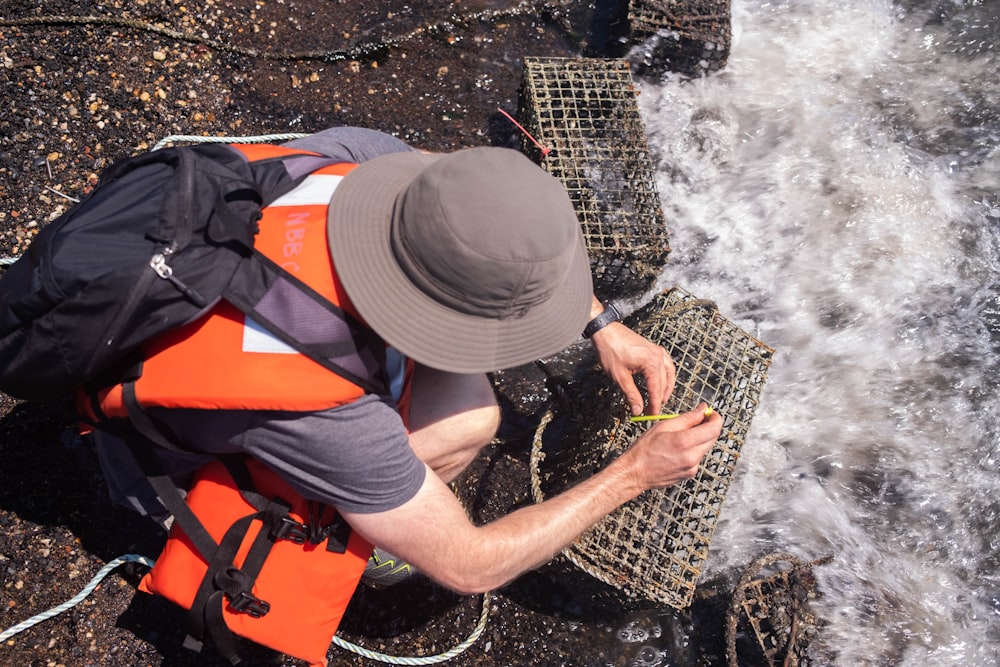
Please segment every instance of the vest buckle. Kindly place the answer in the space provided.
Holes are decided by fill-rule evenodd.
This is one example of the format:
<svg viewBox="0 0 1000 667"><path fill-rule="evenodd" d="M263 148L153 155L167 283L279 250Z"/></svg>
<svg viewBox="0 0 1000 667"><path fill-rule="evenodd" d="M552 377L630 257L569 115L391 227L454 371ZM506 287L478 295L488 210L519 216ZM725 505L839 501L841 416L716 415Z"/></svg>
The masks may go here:
<svg viewBox="0 0 1000 667"><path fill-rule="evenodd" d="M270 534L273 540L288 540L296 544L304 544L309 536L309 525L298 522L287 516L283 516L280 520L274 527Z"/></svg>
<svg viewBox="0 0 1000 667"><path fill-rule="evenodd" d="M237 594L229 597L229 605L232 610L239 613L246 613L255 618L259 618L267 614L270 609L270 604L267 602L246 591L241 591Z"/></svg>

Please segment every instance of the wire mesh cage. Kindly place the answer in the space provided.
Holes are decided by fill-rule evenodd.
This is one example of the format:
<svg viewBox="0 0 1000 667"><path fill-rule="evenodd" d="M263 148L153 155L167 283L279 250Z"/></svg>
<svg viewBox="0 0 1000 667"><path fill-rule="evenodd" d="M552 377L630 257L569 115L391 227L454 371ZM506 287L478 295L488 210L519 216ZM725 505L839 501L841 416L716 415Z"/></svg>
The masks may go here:
<svg viewBox="0 0 1000 667"><path fill-rule="evenodd" d="M631 37L633 42L638 38L647 39L650 47L649 57L652 62L665 64L672 71L696 75L708 74L723 69L728 61L731 42L731 13L730 0L630 0L628 16Z"/></svg>
<svg viewBox="0 0 1000 667"><path fill-rule="evenodd" d="M680 609L690 604L733 473L765 382L773 350L723 317L712 302L697 299L678 287L659 295L625 321L632 329L667 349L677 368L677 385L664 410L670 412L690 410L703 401L723 416L723 431L693 479L670 488L648 491L602 520L567 549L565 555L584 571L624 591ZM648 426L630 422L624 396L602 373L589 373L587 381L574 393L574 403L559 416L563 424L553 429L556 410L549 411L536 432L531 459L532 493L537 502L595 473L630 445Z"/></svg>
<svg viewBox="0 0 1000 667"><path fill-rule="evenodd" d="M528 133L548 150L539 149L527 136L523 138L523 151L564 184L579 218L590 254L595 293L602 299L624 299L640 295L652 288L670 252L668 235L651 162L628 63L619 60L551 58L526 58L520 91L519 114Z"/></svg>
<svg viewBox="0 0 1000 667"><path fill-rule="evenodd" d="M811 561L804 561L793 555L785 553L776 553L757 558L744 572L734 590L727 616L726 639L726 650L730 667L737 667L740 663L794 666L812 664L807 652L818 631L819 621L811 609L811 601L820 596L814 571L815 566L828 564L833 558L829 556Z"/></svg>

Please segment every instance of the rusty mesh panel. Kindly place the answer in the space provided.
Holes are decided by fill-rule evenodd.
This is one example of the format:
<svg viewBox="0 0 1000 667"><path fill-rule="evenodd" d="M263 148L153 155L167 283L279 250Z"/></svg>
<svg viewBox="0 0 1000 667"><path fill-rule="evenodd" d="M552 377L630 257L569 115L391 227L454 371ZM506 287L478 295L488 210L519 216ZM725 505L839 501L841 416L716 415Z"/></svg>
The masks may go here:
<svg viewBox="0 0 1000 667"><path fill-rule="evenodd" d="M522 150L565 185L578 215L590 254L596 294L603 299L623 299L643 294L653 287L670 251L668 236L628 63L622 60L547 58L526 58L520 93L519 115L527 131L550 151L545 155L525 136Z"/></svg>
<svg viewBox="0 0 1000 667"><path fill-rule="evenodd" d="M728 663L731 667L738 667L740 663L796 666L810 664L808 649L818 631L819 621L811 609L811 602L820 596L814 571L814 567L831 562L832 556L805 562L790 553L775 553L757 559L744 572L734 590L727 619L726 636Z"/></svg>
<svg viewBox="0 0 1000 667"><path fill-rule="evenodd" d="M627 319L628 326L667 349L677 366L677 387L663 411L678 412L694 408L703 400L724 417L723 434L704 460L695 478L673 488L648 491L604 519L567 549L566 555L577 565L599 579L628 592L681 609L690 604L730 482L767 376L773 350L723 317L713 305L677 288L664 292ZM601 372L590 373L588 383L573 392L577 400L564 431L548 443L542 426L533 446L532 469L535 499L551 495L596 472L620 453L649 426L630 422L624 396Z"/></svg>
<svg viewBox="0 0 1000 667"><path fill-rule="evenodd" d="M694 74L706 74L722 69L728 60L731 42L731 9L729 0L631 0L628 14L631 36L643 38L656 37L652 56L655 60L667 63L672 71Z"/></svg>

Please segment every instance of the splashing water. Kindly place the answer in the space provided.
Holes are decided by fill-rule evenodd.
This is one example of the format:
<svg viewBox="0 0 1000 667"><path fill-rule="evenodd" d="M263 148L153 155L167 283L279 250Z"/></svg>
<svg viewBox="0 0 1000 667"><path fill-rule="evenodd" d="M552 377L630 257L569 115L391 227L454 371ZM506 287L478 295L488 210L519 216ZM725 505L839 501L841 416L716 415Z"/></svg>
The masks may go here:
<svg viewBox="0 0 1000 667"><path fill-rule="evenodd" d="M834 561L816 570L822 595L813 608L825 621L818 651L838 665L980 665L1000 663L1000 484L1000 326L996 320L1000 298L1000 2L847 0L788 2L737 0L733 3L734 44L726 70L704 80L643 83L640 98L674 249L660 287L676 285L717 302L722 312L778 351L717 531L704 578L743 567L760 554L789 550L807 560L833 554Z"/></svg>

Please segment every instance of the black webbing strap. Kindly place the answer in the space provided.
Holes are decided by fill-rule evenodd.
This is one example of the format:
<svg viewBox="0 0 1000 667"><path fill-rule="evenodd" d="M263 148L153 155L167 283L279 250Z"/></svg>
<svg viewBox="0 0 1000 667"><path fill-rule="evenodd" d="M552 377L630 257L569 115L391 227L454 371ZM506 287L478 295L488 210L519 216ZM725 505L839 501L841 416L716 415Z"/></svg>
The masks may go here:
<svg viewBox="0 0 1000 667"><path fill-rule="evenodd" d="M165 435L138 401L135 391L135 380L122 383L122 390L123 402L130 420L137 430L151 443L168 450L176 452L190 452L176 443Z"/></svg>
<svg viewBox="0 0 1000 667"><path fill-rule="evenodd" d="M234 612L248 614L256 618L266 615L270 609L269 603L253 594L254 584L275 542L273 535L275 528L288 513L289 505L279 500L269 502L264 510L244 517L234 522L221 541L216 556L210 564L192 606L192 635L201 638L207 632L220 652L233 664L238 664L242 658L232 632L225 623L224 611L227 606ZM254 520L260 520L263 524L252 542L241 567L234 566L234 560Z"/></svg>
<svg viewBox="0 0 1000 667"><path fill-rule="evenodd" d="M243 455L234 454L232 455L217 455L218 460L222 463L231 477L244 500L258 511L262 511L267 507L269 500L257 492L250 472Z"/></svg>
<svg viewBox="0 0 1000 667"><path fill-rule="evenodd" d="M351 527L330 505L315 501L308 501L308 523L302 523L293 519L290 513L290 505L284 505L287 509L283 515L268 525L271 537L275 540L288 540L298 544L310 543L317 546L327 539L327 551L335 553L345 553L351 533ZM245 501L259 511L264 512L271 503L286 503L279 497L269 499L257 492L243 455L221 455L217 458L224 464ZM334 514L328 524L324 524L324 519L330 513Z"/></svg>
<svg viewBox="0 0 1000 667"><path fill-rule="evenodd" d="M196 548L204 560L210 561L217 550L217 544L202 523L186 503L176 485L164 470L151 445L156 445L175 451L181 449L165 436L136 401L133 383L126 383L123 387L124 402L135 429L122 429L120 433L160 500L175 519Z"/></svg>
<svg viewBox="0 0 1000 667"><path fill-rule="evenodd" d="M269 333L322 366L370 393L382 395L388 393L388 379L385 375L385 344L372 330L304 282L256 249L237 269L223 293L223 298L251 318ZM317 330L347 332L342 340L317 343ZM294 320L289 320L289 314L295 314Z"/></svg>
<svg viewBox="0 0 1000 667"><path fill-rule="evenodd" d="M263 512L258 513L256 518L260 519L263 525L254 540L241 567L242 571L253 580L258 576L276 539L275 534L283 519L289 515L290 505L279 498L274 498L267 506Z"/></svg>
<svg viewBox="0 0 1000 667"><path fill-rule="evenodd" d="M268 611L267 603L256 599L251 592L253 581L241 577L241 573L233 564L233 560L257 512L243 517L234 522L220 541L219 546L212 558L208 560L208 566L192 604L189 616L189 633L184 645L189 648L199 648L206 635L211 636L218 650L233 664L238 664L242 659L234 638L222 618L222 610L227 601L226 594L230 594L241 608L261 616ZM217 576L230 570L234 571L226 577Z"/></svg>
<svg viewBox="0 0 1000 667"><path fill-rule="evenodd" d="M347 551L349 541L352 531L350 524L338 513L331 524L325 527L324 532L327 540L327 544L326 548L328 552L342 554Z"/></svg>

